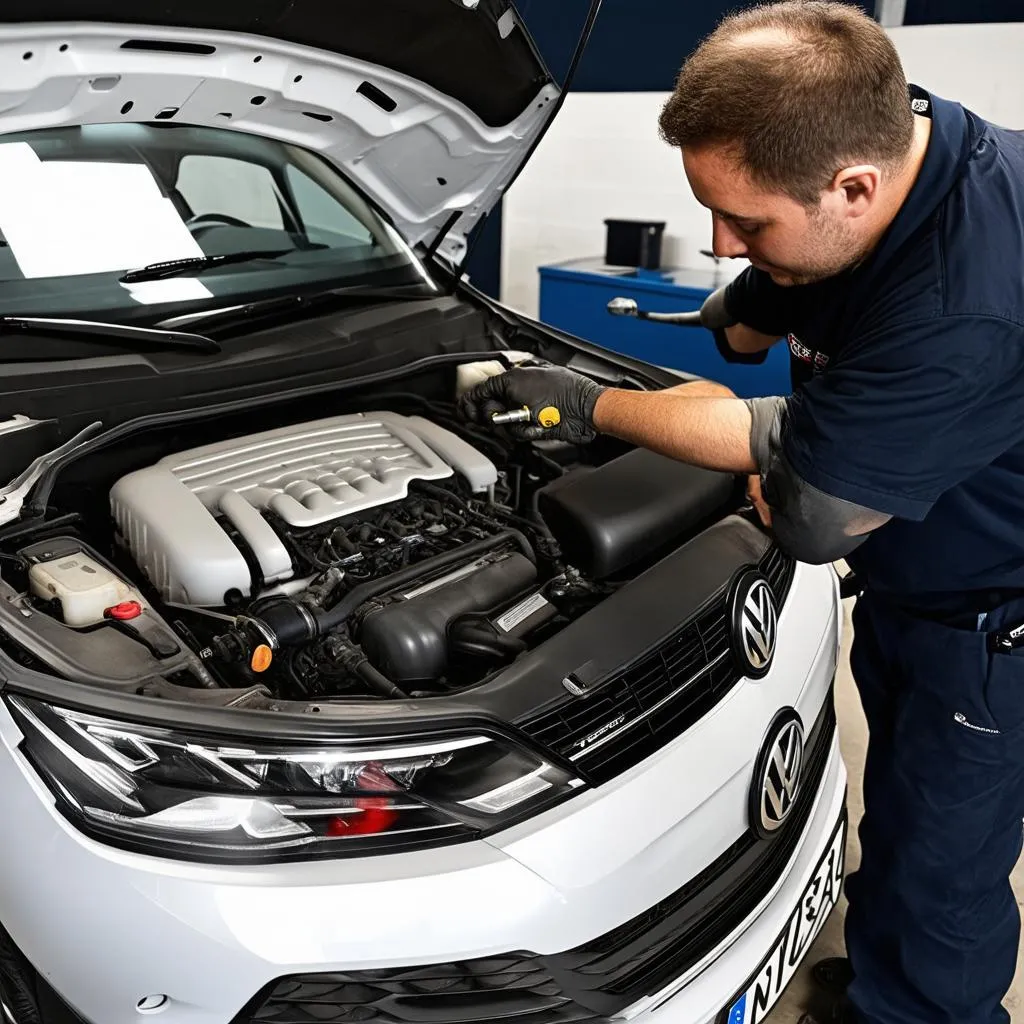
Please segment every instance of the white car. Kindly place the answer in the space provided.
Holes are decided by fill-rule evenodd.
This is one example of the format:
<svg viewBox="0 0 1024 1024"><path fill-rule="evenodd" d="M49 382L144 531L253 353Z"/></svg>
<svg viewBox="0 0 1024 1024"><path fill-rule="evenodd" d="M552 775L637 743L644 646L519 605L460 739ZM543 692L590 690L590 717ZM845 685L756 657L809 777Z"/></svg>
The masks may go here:
<svg viewBox="0 0 1024 1024"><path fill-rule="evenodd" d="M588 446L512 443L502 431L467 427L454 412L459 391L516 363L562 364L623 387L662 388L679 377L548 329L484 297L461 273L471 234L517 173L565 94L505 0L252 0L251 4L18 1L0 10L0 480L0 664L0 1016L4 1024L347 1024L572 1024L584 1021L755 1024L766 1016L838 898L843 873L845 784L831 697L841 622L838 580L830 567L793 564L755 520L739 482L603 438Z"/></svg>

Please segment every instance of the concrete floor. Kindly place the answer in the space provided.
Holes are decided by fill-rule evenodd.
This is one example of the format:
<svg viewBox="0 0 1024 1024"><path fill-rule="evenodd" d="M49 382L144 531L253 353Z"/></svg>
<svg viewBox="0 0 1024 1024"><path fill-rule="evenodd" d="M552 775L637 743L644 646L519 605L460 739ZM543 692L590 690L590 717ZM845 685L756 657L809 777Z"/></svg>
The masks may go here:
<svg viewBox="0 0 1024 1024"><path fill-rule="evenodd" d="M859 863L860 851L856 828L863 811L861 786L867 739L867 728L850 671L848 654L852 633L850 622L851 601L845 601L845 634L844 651L837 679L837 707L841 746L849 775L849 808L852 826L848 845L847 864L851 870ZM768 1019L773 1024L794 1024L814 1003L814 988L809 972L810 966L821 957L843 954L843 921L845 914L845 897L829 920L782 999ZM1024 944L1018 951L1017 976L1005 1004L1013 1020L1024 1021ZM1014 883L1019 905L1024 907L1024 858L1014 872Z"/></svg>

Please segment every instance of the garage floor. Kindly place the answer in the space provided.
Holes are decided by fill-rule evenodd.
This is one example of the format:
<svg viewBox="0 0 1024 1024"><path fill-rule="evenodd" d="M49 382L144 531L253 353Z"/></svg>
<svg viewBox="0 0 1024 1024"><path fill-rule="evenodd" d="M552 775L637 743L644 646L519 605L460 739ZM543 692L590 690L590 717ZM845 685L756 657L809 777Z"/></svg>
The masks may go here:
<svg viewBox="0 0 1024 1024"><path fill-rule="evenodd" d="M846 642L837 682L837 703L841 744L850 779L849 806L852 823L855 827L863 811L861 784L867 737L867 729L849 667L848 653L852 632L849 621L851 601L846 601ZM828 922L787 992L770 1017L771 1024L794 1024L813 1004L814 989L809 974L810 965L820 958L843 953L842 929L845 904L845 899ZM1024 1020L1024 945L1018 953L1018 968L1014 985L1005 1004L1014 1020ZM859 862L860 850L855 830L851 830L847 860L851 869ZM1014 877L1019 905L1024 906L1024 858L1017 866Z"/></svg>

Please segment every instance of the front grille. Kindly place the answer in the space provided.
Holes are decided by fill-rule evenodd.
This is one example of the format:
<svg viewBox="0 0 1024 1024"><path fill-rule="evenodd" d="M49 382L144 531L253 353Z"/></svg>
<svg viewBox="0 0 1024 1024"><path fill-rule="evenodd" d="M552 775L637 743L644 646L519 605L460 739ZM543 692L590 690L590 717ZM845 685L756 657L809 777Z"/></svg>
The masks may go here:
<svg viewBox="0 0 1024 1024"><path fill-rule="evenodd" d="M234 1024L407 1024L440 1024L512 1019L523 1024L572 1024L593 1019L593 1014L566 997L538 961L515 954L465 962L374 971L299 976L283 979L235 1019Z"/></svg>
<svg viewBox="0 0 1024 1024"><path fill-rule="evenodd" d="M551 710L516 724L533 740L571 761L592 783L604 783L645 759L700 720L722 700L741 678L731 659L726 603L728 590L724 587L698 616L680 628L657 649L619 673L588 700L568 700ZM773 545L758 566L770 581L780 609L786 598L794 572L794 562Z"/></svg>
<svg viewBox="0 0 1024 1024"><path fill-rule="evenodd" d="M437 965L287 977L272 984L235 1019L234 1024L478 1024L507 1021L511 1024L572 1024L610 1017L683 975L743 923L766 898L794 856L820 790L835 731L835 714L830 699L807 741L806 777L790 820L775 838L761 841L750 831L697 877L638 917L571 951L549 955L523 952Z"/></svg>

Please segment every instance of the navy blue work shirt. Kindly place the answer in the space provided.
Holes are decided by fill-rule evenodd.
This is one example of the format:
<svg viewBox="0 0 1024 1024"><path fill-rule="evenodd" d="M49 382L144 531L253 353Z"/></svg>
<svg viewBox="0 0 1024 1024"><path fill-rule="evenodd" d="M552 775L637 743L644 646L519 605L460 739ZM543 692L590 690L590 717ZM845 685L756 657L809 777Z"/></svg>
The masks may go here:
<svg viewBox="0 0 1024 1024"><path fill-rule="evenodd" d="M799 476L822 492L895 517L875 532L847 560L869 588L924 607L954 595L988 591L1024 591L1024 135L992 125L958 105L914 88L910 95L914 111L932 118L930 143L917 182L877 249L856 269L817 284L788 289L788 340L799 384L790 400L782 450Z"/></svg>

